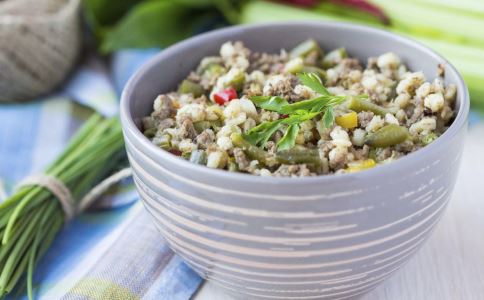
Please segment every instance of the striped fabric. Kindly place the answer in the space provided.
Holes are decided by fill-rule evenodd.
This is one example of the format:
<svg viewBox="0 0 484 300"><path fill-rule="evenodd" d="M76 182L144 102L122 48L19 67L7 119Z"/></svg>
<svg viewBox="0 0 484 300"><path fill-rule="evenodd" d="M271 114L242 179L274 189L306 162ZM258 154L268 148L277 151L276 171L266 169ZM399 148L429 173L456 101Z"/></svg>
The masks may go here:
<svg viewBox="0 0 484 300"><path fill-rule="evenodd" d="M130 181L107 193L96 208L77 217L60 233L50 250L38 265L35 275L36 297L42 299L189 299L202 280L182 262L166 246L137 198ZM15 183L27 175L39 172L60 153L75 130L95 109L106 115L117 114L117 96L120 88L133 71L156 50L141 51L126 51L115 55L113 68L115 76L111 78L100 62L94 59L87 60L66 85L64 91L45 99L26 104L0 105L0 197L4 198L11 192ZM12 298L16 299L26 297L22 286Z"/></svg>

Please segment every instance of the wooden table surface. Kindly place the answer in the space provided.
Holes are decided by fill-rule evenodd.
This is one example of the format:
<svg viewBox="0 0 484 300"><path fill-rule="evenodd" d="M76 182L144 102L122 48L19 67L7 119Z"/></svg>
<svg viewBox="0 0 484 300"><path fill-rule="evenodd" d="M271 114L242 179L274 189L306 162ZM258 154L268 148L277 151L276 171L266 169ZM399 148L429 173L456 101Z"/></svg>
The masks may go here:
<svg viewBox="0 0 484 300"><path fill-rule="evenodd" d="M443 218L429 240L415 256L400 270L392 277L372 292L363 297L363 300L484 300L484 123L471 128L467 139L458 180L453 196ZM232 300L237 298L228 295L222 290L210 283L205 283L192 300Z"/></svg>

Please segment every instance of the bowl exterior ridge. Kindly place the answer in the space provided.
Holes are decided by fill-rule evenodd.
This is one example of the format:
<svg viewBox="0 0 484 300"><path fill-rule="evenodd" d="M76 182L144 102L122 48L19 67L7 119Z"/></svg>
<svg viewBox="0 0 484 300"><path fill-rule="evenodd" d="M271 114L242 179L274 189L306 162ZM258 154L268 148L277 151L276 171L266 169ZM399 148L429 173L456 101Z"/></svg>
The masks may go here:
<svg viewBox="0 0 484 300"><path fill-rule="evenodd" d="M372 289L403 265L427 238L444 211L449 200L456 180L467 122L468 96L460 77L449 64L447 81L458 84L459 115L447 133L430 146L391 164L347 176L332 175L325 178L282 180L245 175L236 175L197 166L192 167L180 159L165 153L150 144L131 123L149 112L149 104L158 91L167 91L192 68L201 57L214 53L224 40L242 40L252 47L268 51L274 50L268 40L287 35L291 41L284 41L286 47L308 37L314 37L322 44L351 46L364 40L378 44L369 44L369 48L351 51L362 57L369 56L371 48L375 55L397 46L404 51L404 60L413 61L418 57L426 58L425 62L409 64L412 69L423 69L427 76L431 76L429 63L446 63L432 52L405 39L388 34L377 35L374 30L360 31L364 27L327 23L294 23L238 27L213 33L184 44L149 64L132 79L123 94L121 117L128 155L133 172L134 180L142 200L167 243L199 274L231 291L252 298L281 299L343 299L360 295ZM154 74L163 74L167 68L176 79L163 76L167 81L152 78ZM184 55L195 48L199 51L191 59Z"/></svg>

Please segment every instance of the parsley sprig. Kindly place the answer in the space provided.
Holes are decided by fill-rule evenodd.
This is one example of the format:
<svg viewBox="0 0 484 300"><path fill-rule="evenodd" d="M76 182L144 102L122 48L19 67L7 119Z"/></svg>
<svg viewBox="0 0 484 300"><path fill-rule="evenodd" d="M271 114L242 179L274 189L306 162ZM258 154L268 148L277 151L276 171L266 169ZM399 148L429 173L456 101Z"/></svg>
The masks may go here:
<svg viewBox="0 0 484 300"><path fill-rule="evenodd" d="M299 124L311 119L323 113L322 122L327 129L332 126L335 120L333 107L342 103L346 100L346 96L335 96L330 94L323 84L319 76L314 73L302 73L297 75L302 83L321 96L312 99L299 101L291 104L287 102L284 98L277 96L255 96L250 98L255 105L263 109L276 112L280 114L287 115L287 118L280 119L273 121L264 122L248 131L244 136L247 141L256 146L263 146L277 130L285 128L285 132L283 136L277 144L277 150L285 150L293 147L300 128Z"/></svg>

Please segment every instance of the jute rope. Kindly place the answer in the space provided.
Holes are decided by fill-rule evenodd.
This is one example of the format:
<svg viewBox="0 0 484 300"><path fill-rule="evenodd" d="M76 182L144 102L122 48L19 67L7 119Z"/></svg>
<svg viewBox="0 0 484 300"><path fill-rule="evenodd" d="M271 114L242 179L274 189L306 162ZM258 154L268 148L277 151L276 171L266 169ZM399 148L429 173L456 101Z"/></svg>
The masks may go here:
<svg viewBox="0 0 484 300"><path fill-rule="evenodd" d="M68 73L76 63L81 47L80 0L22 0L0 1L0 102L24 101L33 100L40 96L48 93L64 81Z"/></svg>
<svg viewBox="0 0 484 300"><path fill-rule="evenodd" d="M130 168L125 168L113 174L105 179L95 186L76 204L69 189L67 187L62 181L50 175L40 174L27 177L17 185L16 189L27 186L40 186L50 191L56 198L59 202L65 215L66 222L70 221L75 215L82 212L90 206L103 194L111 187L122 180L131 176L132 172Z"/></svg>

